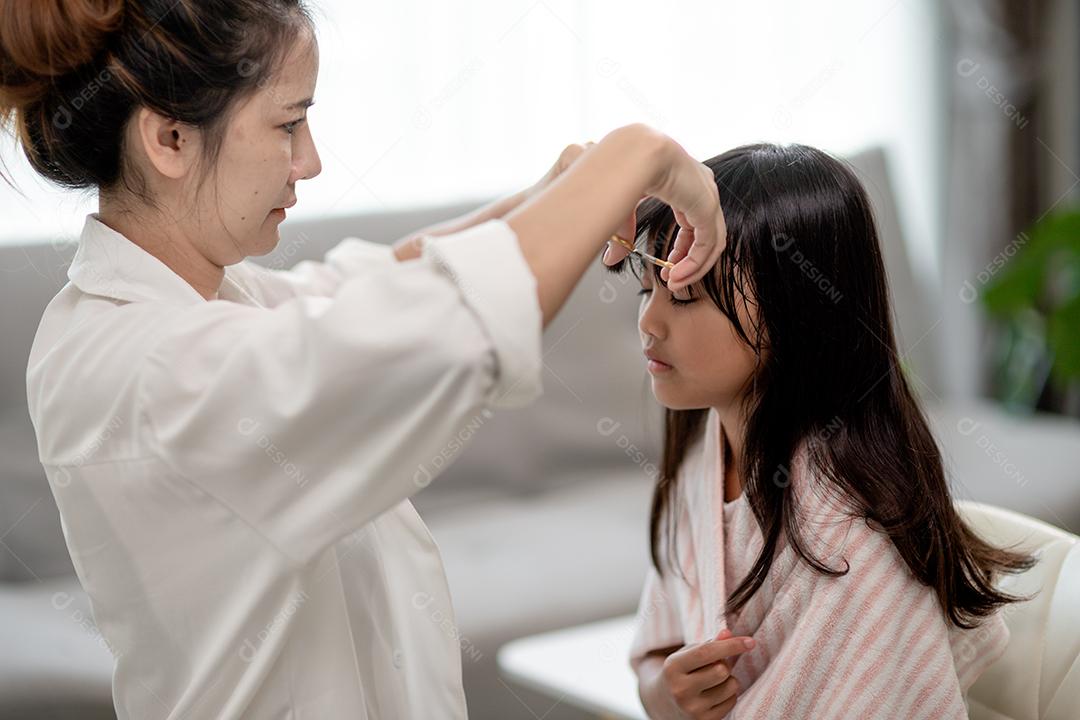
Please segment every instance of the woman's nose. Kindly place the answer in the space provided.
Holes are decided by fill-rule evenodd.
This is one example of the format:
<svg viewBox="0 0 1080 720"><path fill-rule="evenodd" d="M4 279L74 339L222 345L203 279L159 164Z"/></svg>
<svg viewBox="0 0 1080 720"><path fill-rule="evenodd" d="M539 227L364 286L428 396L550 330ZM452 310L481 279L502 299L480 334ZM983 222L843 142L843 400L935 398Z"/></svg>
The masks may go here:
<svg viewBox="0 0 1080 720"><path fill-rule="evenodd" d="M311 179L319 175L322 169L321 159L314 143L311 137L310 133L306 133L306 140L299 154L294 154L294 179Z"/></svg>

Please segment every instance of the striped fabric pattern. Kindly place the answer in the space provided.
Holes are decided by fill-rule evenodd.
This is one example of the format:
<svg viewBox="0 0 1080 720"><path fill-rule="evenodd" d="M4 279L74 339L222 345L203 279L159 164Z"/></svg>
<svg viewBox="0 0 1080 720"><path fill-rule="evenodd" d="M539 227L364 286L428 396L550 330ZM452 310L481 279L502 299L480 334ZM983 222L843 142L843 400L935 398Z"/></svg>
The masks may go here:
<svg viewBox="0 0 1080 720"><path fill-rule="evenodd" d="M662 578L651 568L642 594L630 660L633 669L650 650L711 640L724 629L756 638L756 647L734 659L732 671L743 689L729 718L897 718L916 719L967 718L965 693L979 675L1003 653L1010 637L1000 611L969 632L951 625L938 604L934 591L915 580L888 537L849 515L830 487L805 471L805 451L797 453L789 480L797 501L797 512L808 551L834 569L850 568L846 575L830 578L797 561L793 549L783 541L765 583L737 615L725 613L725 599L751 568L763 541L744 494L732 502L724 502L718 414L710 410L704 434L686 456L678 483L675 553L685 578L666 570Z"/></svg>

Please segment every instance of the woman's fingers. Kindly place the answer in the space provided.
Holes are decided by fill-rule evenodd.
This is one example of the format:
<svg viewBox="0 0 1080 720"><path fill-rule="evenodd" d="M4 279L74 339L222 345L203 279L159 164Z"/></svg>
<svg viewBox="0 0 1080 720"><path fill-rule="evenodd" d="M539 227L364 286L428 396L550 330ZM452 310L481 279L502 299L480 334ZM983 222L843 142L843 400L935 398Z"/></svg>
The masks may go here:
<svg viewBox="0 0 1080 720"><path fill-rule="evenodd" d="M552 183L578 160L584 154L596 144L591 141L581 144L572 144L565 147L555 162L542 178L530 188L533 193L541 191Z"/></svg>
<svg viewBox="0 0 1080 720"><path fill-rule="evenodd" d="M557 164L558 171L556 175L560 174L571 166L584 154L596 144L591 141L581 144L572 144L566 147L561 155Z"/></svg>
<svg viewBox="0 0 1080 720"><path fill-rule="evenodd" d="M681 224L674 245L675 258L669 259L677 264L670 271L667 281L670 289L676 291L699 280L716 265L726 241L726 225L712 173L706 166L700 165L705 169L707 192L696 207L692 207L682 213L686 224Z"/></svg>
<svg viewBox="0 0 1080 720"><path fill-rule="evenodd" d="M620 262L630 254L630 251L620 244L609 239L602 260L605 265L611 266ZM616 230L616 234L634 244L636 233L636 215L637 209L644 200L640 200L628 219Z"/></svg>
<svg viewBox="0 0 1080 720"><path fill-rule="evenodd" d="M626 258L630 253L627 249L620 244L613 241L609 240L602 257L603 264L607 266L612 266L617 264Z"/></svg>
<svg viewBox="0 0 1080 720"><path fill-rule="evenodd" d="M674 161L660 186L657 195L672 208L679 227L668 258L676 266L661 273L661 278L665 280L672 291L677 291L701 279L717 262L726 241L726 227L714 176L707 166L690 158L681 147L673 143Z"/></svg>

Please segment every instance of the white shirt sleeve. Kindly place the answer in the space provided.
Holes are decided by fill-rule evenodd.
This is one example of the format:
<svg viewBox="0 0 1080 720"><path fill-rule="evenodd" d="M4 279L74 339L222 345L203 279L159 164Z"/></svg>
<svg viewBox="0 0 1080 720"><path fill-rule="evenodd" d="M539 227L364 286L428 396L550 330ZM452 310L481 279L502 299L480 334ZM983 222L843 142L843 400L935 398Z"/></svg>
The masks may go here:
<svg viewBox="0 0 1080 720"><path fill-rule="evenodd" d="M227 302L211 302L183 311L156 343L139 369L139 403L155 450L177 474L198 487L259 532L294 562L301 563L423 488L432 478L433 459L442 467L470 434L468 426L489 408L528 404L541 393L541 316L534 279L511 228L500 219L452 235L428 238L422 257L343 280L334 297L299 297L268 309Z"/></svg>
<svg viewBox="0 0 1080 720"><path fill-rule="evenodd" d="M246 260L233 267L235 272L239 272L247 289L255 294L262 303L273 306L284 300L304 296L332 297L347 279L369 271L378 272L397 262L391 245L350 237L344 239L326 253L322 261L306 260L300 262L290 269L275 269L262 266L250 260Z"/></svg>

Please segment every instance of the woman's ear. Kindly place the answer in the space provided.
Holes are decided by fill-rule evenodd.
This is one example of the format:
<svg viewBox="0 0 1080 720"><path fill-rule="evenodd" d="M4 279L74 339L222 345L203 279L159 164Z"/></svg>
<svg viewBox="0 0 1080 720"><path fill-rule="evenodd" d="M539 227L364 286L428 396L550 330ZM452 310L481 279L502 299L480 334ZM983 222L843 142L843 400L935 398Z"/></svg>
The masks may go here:
<svg viewBox="0 0 1080 720"><path fill-rule="evenodd" d="M144 107L137 111L134 122L134 137L151 165L163 176L173 179L179 179L188 173L195 164L200 138L198 129L163 116L152 110Z"/></svg>

